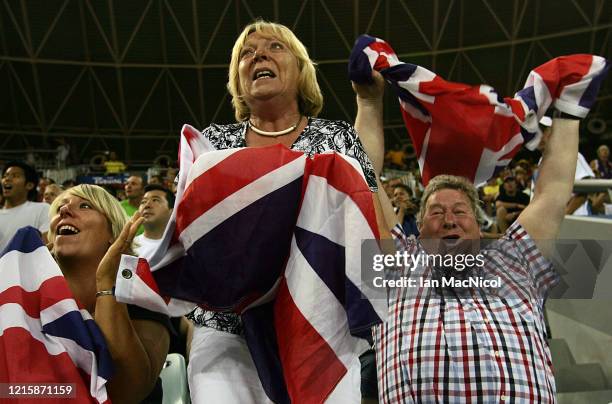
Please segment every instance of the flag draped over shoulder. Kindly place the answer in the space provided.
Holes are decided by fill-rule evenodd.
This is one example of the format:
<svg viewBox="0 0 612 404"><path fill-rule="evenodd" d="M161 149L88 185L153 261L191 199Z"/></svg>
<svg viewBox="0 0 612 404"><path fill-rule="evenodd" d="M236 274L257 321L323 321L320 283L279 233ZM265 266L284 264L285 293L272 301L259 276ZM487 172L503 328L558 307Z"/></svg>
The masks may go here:
<svg viewBox="0 0 612 404"><path fill-rule="evenodd" d="M112 360L101 332L87 311L79 308L60 269L42 241L37 230L30 226L18 231L9 244L0 254L0 383L71 383L76 390L76 398L70 399L77 403L109 402L105 386L113 372Z"/></svg>
<svg viewBox="0 0 612 404"><path fill-rule="evenodd" d="M386 301L374 299L361 280L361 240L379 238L371 194L357 161L336 153L325 153L309 158L303 153L280 146L215 150L199 132L187 125L182 130L180 149L180 170L176 204L161 245L149 262L135 257L123 257L117 281L116 294L119 300L172 315L181 315L191 310L195 303L209 310L232 311L241 314L247 344L266 394L276 403L333 401L339 391L359 391L359 381L345 377L349 367L366 348L371 327L381 321L386 312Z"/></svg>
<svg viewBox="0 0 612 404"><path fill-rule="evenodd" d="M424 185L437 174L452 174L467 177L477 184L485 182L498 170L506 166L524 143L531 151L538 145L541 134L538 127L539 120L551 105L563 112L581 118L585 117L594 103L600 86L609 68L609 62L598 56L579 54L555 58L531 71L523 89L516 93L514 98L501 98L494 89L486 85L473 86L446 81L434 73L422 67L400 61L388 43L381 39L363 35L357 39L351 54L349 64L349 78L358 83L371 83L371 69L378 70L397 92L404 121L417 154Z"/></svg>

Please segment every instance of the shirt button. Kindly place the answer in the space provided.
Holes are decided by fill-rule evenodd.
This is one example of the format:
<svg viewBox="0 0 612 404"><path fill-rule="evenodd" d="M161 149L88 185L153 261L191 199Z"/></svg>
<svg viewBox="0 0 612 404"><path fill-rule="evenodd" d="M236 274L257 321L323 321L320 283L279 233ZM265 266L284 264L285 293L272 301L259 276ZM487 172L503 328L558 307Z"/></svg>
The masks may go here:
<svg viewBox="0 0 612 404"><path fill-rule="evenodd" d="M499 351L495 351L494 354L496 357L500 357L500 355Z"/></svg>
<svg viewBox="0 0 612 404"><path fill-rule="evenodd" d="M489 322L490 322L488 318L485 318L484 321L484 323L489 324Z"/></svg>
<svg viewBox="0 0 612 404"><path fill-rule="evenodd" d="M130 279L132 276L132 271L131 271L128 269L123 269L121 273L122 277L125 279Z"/></svg>
<svg viewBox="0 0 612 404"><path fill-rule="evenodd" d="M506 401L507 400L507 396L503 395L501 397L501 401Z"/></svg>

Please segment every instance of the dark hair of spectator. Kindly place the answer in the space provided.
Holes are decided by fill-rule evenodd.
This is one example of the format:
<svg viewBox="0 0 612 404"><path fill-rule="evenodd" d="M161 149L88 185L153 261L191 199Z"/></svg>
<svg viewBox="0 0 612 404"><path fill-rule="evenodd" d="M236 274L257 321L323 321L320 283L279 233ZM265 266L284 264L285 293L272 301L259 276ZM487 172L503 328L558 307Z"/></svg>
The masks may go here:
<svg viewBox="0 0 612 404"><path fill-rule="evenodd" d="M2 176L11 167L18 167L22 169L24 173L26 180L26 185L28 182L33 184L33 188L28 191L28 201L36 201L38 193L37 192L37 186L39 181L39 177L35 169L29 165L22 161L11 161L6 163L2 172Z"/></svg>
<svg viewBox="0 0 612 404"><path fill-rule="evenodd" d="M391 187L394 189L397 188L401 188L405 190L411 198L413 196L413 192L411 188L407 185L403 183L397 183L399 184L395 184Z"/></svg>
<svg viewBox="0 0 612 404"><path fill-rule="evenodd" d="M129 180L129 177L133 177L140 178L143 186L146 186L147 184L146 178L141 174L129 174L128 178Z"/></svg>
<svg viewBox="0 0 612 404"><path fill-rule="evenodd" d="M162 176L160 175L153 175L152 174L151 179L156 178L161 183L163 183L164 180Z"/></svg>
<svg viewBox="0 0 612 404"><path fill-rule="evenodd" d="M171 209L174 208L175 197L173 193L168 189L165 187L161 185L155 184L149 184L144 187L144 192L146 193L152 191L161 191L165 193L167 202L168 202L168 205Z"/></svg>
<svg viewBox="0 0 612 404"><path fill-rule="evenodd" d="M67 188L78 185L76 184L78 183L74 180L72 179L68 179L62 182L62 187L66 189Z"/></svg>

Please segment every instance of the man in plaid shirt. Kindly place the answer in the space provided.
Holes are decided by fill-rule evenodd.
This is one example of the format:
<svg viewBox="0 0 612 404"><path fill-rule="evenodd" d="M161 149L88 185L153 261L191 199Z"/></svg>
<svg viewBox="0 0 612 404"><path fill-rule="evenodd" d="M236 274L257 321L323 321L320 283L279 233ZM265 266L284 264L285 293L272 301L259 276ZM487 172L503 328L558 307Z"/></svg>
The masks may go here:
<svg viewBox="0 0 612 404"><path fill-rule="evenodd" d="M484 265L472 274L487 279L499 278L502 282L496 293L484 288L468 288L415 286L391 289L389 295L389 316L386 324L376 328L374 334L378 374L379 393L383 402L449 403L460 402L555 402L555 385L550 354L546 340L543 303L549 290L558 279L546 257L550 249L538 240L553 239L563 218L563 205L547 199L545 195L558 195L571 189L571 185L553 181L539 189L541 198L526 208L516 223L511 226L501 239L483 249ZM392 230L399 251L413 254L438 252L424 248L427 239L451 239L474 240L479 238L477 192L471 183L460 177L441 175L431 180L425 191L419 216L422 242L405 236L398 225ZM403 273L414 278L441 279L439 268L421 265ZM550 163L548 172L567 169L557 165L564 161L558 154ZM557 121L558 129L563 128L569 133L571 121ZM462 272L456 271L452 275L459 276Z"/></svg>
<svg viewBox="0 0 612 404"><path fill-rule="evenodd" d="M485 277L500 277L501 286L496 294L482 288L472 288L461 291L453 287L437 288L420 286L389 289L389 315L387 323L375 329L374 336L377 363L379 396L382 402L429 403L556 402L555 384L544 319L544 300L557 279L549 259L552 249L552 241L556 238L572 188L578 148L578 119L554 118L552 134L541 165L541 172L533 200L499 241L481 251L486 259L479 273ZM419 219L420 240L406 237L398 225L392 231L399 251L414 254L426 252L421 241L428 239L480 240L480 234L477 192L471 183L459 177L443 175L431 180L423 194ZM380 92L372 91L368 110L360 105L355 126L375 167L382 164L382 102L377 103L383 87L380 78L375 72L374 80ZM421 265L409 271L411 277L434 278L439 270ZM394 218L390 204L383 195L379 195L388 222L392 224Z"/></svg>

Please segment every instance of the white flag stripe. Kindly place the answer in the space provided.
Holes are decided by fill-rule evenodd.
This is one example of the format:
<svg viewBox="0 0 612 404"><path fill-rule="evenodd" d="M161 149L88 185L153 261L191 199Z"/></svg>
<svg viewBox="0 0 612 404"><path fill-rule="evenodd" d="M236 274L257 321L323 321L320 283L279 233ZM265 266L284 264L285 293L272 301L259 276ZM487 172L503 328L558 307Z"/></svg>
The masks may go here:
<svg viewBox="0 0 612 404"><path fill-rule="evenodd" d="M137 305L149 310L170 315L168 306L160 295L148 287L148 286L139 276L135 275L128 279L118 277L115 292L116 297L118 302Z"/></svg>
<svg viewBox="0 0 612 404"><path fill-rule="evenodd" d="M186 255L185 252L180 243L176 243L168 248L167 250L161 250L161 257L157 257L157 252L153 258L161 258L154 262L153 263L153 259L148 260L152 272L158 269L166 266L178 259Z"/></svg>
<svg viewBox="0 0 612 404"><path fill-rule="evenodd" d="M588 113L590 109L578 105L575 100L580 100L583 96L585 91L591 83L594 76L596 76L605 66L606 62L604 58L597 56L593 56L589 70L584 79L573 84L566 85L560 95L555 105L560 106L562 111L581 117L585 117Z"/></svg>
<svg viewBox="0 0 612 404"><path fill-rule="evenodd" d="M57 276L63 276L56 264L49 265L50 254L48 250L44 245L29 253L25 253L15 250L9 252L0 258L0 278L2 281L0 284L0 293L14 286L20 286L28 292L32 292L37 291L42 283L50 278ZM24 272L17 270L19 268L28 268L28 276L24 276Z"/></svg>
<svg viewBox="0 0 612 404"><path fill-rule="evenodd" d="M47 324L52 322L63 316L65 314L71 311L79 312L82 317L82 314L73 298L67 298L69 299L64 299L48 307L40 312L40 319L43 324Z"/></svg>
<svg viewBox="0 0 612 404"><path fill-rule="evenodd" d="M38 319L30 317L20 305L15 303L9 303L0 306L0 336L4 335L4 332L9 329L15 327L21 328L27 330L33 338L39 341L45 345L46 349L50 355L58 355L66 351L62 344L58 342L55 338L48 336L42 332L40 320Z"/></svg>
<svg viewBox="0 0 612 404"><path fill-rule="evenodd" d="M407 80L403 81L398 81L397 84L399 87L403 88L411 93L415 97L425 102L433 104L435 101L435 96L424 94L419 91L421 82L429 82L435 79L436 75L432 72L424 68L417 66L413 74Z"/></svg>
<svg viewBox="0 0 612 404"><path fill-rule="evenodd" d="M200 155L216 150L211 142L207 139L197 130L189 125L184 125L181 131L180 144L180 168L177 187L175 208L172 211L171 217L164 232L163 239L154 254L148 258L152 271L171 262L184 255L184 251L182 247L174 248L178 245L171 246L172 237L175 231L177 208L183 198L186 188L187 178L195 159ZM172 252L172 254L167 254L166 249ZM187 141L189 136L192 141ZM163 260L163 264L159 262Z"/></svg>
<svg viewBox="0 0 612 404"><path fill-rule="evenodd" d="M180 151L181 155L181 159L183 162L183 157L188 158L192 161L196 157L204 153L215 149L211 142L203 136L201 132L190 125L184 124L181 130L181 147Z"/></svg>
<svg viewBox="0 0 612 404"><path fill-rule="evenodd" d="M508 143L504 144L500 150L495 151L487 148L483 148L479 164L476 171L474 183L478 185L485 183L492 175L496 167L502 165L502 161L505 163L507 161L501 159L501 158L523 142L523 138L521 133L517 133L512 137Z"/></svg>
<svg viewBox="0 0 612 404"><path fill-rule="evenodd" d="M431 124L432 120L431 115L427 114L427 115L409 103L404 101L400 98L398 98L400 104L402 109L412 117L412 118L417 119L422 122Z"/></svg>
<svg viewBox="0 0 612 404"><path fill-rule="evenodd" d="M120 269L117 275L115 289L115 294L117 301L129 304L134 304L149 310L162 313L169 315L168 306L162 297L153 290L137 275L138 257L122 255L120 263ZM122 272L127 270L131 272L130 276L123 276Z"/></svg>
<svg viewBox="0 0 612 404"><path fill-rule="evenodd" d="M345 248L345 266L347 278L368 297L372 298L371 303L380 318L385 318L387 310L386 303L380 299L373 299L374 296L368 296L370 289L363 285L361 270L361 246L364 239L374 240L375 237L365 217L357 205L347 194L340 192L328 185L327 181L324 177L311 176L306 190L297 224L301 228L324 237L333 242ZM329 201L327 207L322 205L321 200ZM336 212L344 212L340 216ZM363 264L372 266L367 262Z"/></svg>
<svg viewBox="0 0 612 404"><path fill-rule="evenodd" d="M120 265L121 270L128 270L132 273L130 277L125 277L119 272L116 279L115 293L117 300L123 303L131 304L140 306L150 310L163 313L172 317L182 316L192 311L196 305L192 302L172 298L166 303L162 296L157 293L146 284L142 278L137 274L137 270L139 258L134 256L122 255Z"/></svg>
<svg viewBox="0 0 612 404"><path fill-rule="evenodd" d="M344 308L325 284L314 271L303 256L293 238L290 257L285 274L287 284L291 297L302 314L311 325L329 345L347 369L357 356L368 348L367 341L352 336L349 331L347 317Z"/></svg>
<svg viewBox="0 0 612 404"><path fill-rule="evenodd" d="M196 308L196 305L192 302L178 299L174 298L171 298L167 306L169 312L172 317L176 317L188 314Z"/></svg>
<svg viewBox="0 0 612 404"><path fill-rule="evenodd" d="M422 145L421 153L418 157L418 162L420 169L421 172L425 171L424 170L427 153L431 131L431 127L428 127Z"/></svg>
<svg viewBox="0 0 612 404"><path fill-rule="evenodd" d="M83 348L70 339L58 337L49 337L55 339L65 346L67 352L76 366L88 373L91 371L90 378L90 395L102 402L108 399L105 387L107 381L98 375L97 368L96 358L94 353Z"/></svg>

